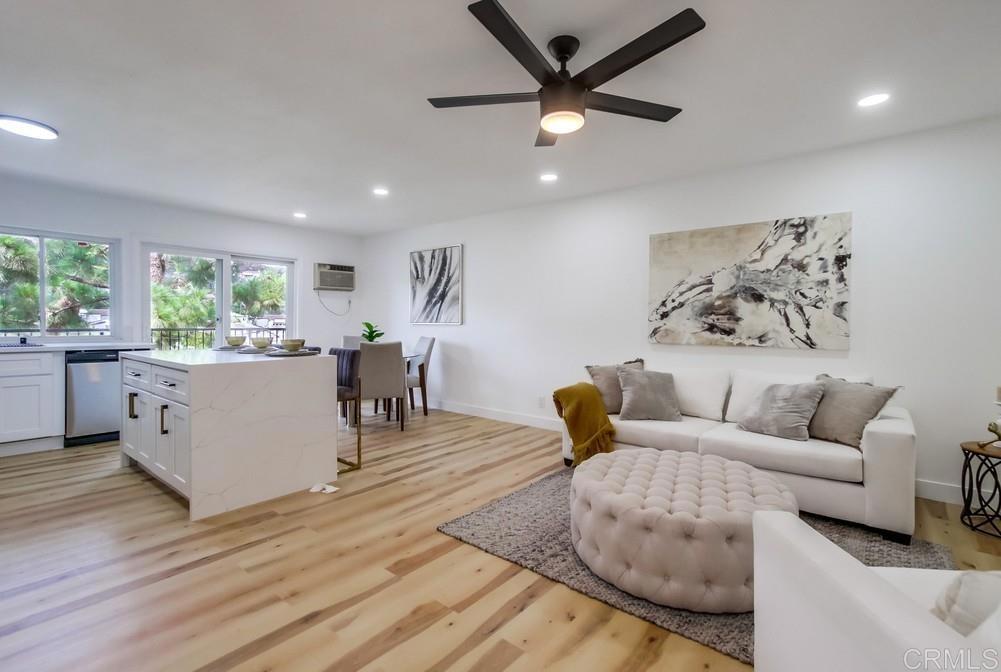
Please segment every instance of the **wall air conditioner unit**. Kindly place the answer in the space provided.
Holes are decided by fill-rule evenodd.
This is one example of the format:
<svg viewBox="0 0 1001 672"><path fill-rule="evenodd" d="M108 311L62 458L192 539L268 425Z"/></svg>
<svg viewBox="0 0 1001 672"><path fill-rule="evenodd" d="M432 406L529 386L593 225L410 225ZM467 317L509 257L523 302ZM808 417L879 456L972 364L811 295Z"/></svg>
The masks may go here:
<svg viewBox="0 0 1001 672"><path fill-rule="evenodd" d="M314 264L314 290L343 291L355 291L355 268L351 266L331 264L318 263Z"/></svg>

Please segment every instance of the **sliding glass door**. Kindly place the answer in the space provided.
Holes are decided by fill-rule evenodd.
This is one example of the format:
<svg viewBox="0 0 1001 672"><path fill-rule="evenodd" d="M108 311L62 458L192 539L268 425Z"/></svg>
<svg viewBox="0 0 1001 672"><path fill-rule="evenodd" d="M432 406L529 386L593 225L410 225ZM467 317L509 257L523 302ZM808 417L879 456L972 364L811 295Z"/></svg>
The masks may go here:
<svg viewBox="0 0 1001 672"><path fill-rule="evenodd" d="M286 337L288 328L289 284L290 264L243 257L233 257L231 261L231 290L230 333L236 335L269 336L274 343Z"/></svg>
<svg viewBox="0 0 1001 672"><path fill-rule="evenodd" d="M149 273L149 297L151 338L156 349L210 348L221 342L223 324L219 298L223 296L222 277L222 258L177 254L151 249L148 253Z"/></svg>
<svg viewBox="0 0 1001 672"><path fill-rule="evenodd" d="M222 344L225 335L265 336L276 342L290 335L293 323L292 293L294 265L291 261L146 245L143 253L149 269L145 295L148 308L148 327L155 349L193 349L210 348Z"/></svg>

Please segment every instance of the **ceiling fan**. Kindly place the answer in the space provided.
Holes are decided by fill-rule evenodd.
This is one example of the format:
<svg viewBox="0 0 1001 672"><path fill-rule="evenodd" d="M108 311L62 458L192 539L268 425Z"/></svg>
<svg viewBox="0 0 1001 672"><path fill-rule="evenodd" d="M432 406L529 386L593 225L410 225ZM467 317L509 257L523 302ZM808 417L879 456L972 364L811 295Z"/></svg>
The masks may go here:
<svg viewBox="0 0 1001 672"><path fill-rule="evenodd" d="M431 98L427 99L434 107L439 108L529 102L539 102L541 109L540 127L535 146L554 146L559 135L576 131L583 126L587 109L664 122L668 121L682 111L678 108L599 92L594 89L706 27L705 21L692 8L686 9L585 69L571 76L566 66L581 44L575 36L559 35L548 42L548 51L561 65L557 72L496 0L480 0L469 5L468 9L538 82L541 88L534 92Z"/></svg>

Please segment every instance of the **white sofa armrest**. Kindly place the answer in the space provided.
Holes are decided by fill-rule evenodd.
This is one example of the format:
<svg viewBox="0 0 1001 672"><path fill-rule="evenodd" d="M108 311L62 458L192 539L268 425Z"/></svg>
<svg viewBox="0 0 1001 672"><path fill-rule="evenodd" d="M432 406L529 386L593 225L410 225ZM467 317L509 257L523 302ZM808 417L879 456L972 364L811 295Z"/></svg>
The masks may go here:
<svg viewBox="0 0 1001 672"><path fill-rule="evenodd" d="M753 515L754 558L755 668L758 672L846 672L889 672L897 670L938 668L912 667L922 659L925 649L949 649L955 652L970 646L967 641L879 575L835 545L792 514L778 511L759 511Z"/></svg>
<svg viewBox="0 0 1001 672"><path fill-rule="evenodd" d="M916 461L916 443L915 430L909 413L903 408L891 407L883 410L877 418L869 422L864 431L860 447L863 455L863 481L866 492L866 522L870 527L911 535L914 529Z"/></svg>
<svg viewBox="0 0 1001 672"><path fill-rule="evenodd" d="M561 422L561 431L562 451L562 455L565 460L573 460L573 455L572 442L565 424Z"/></svg>

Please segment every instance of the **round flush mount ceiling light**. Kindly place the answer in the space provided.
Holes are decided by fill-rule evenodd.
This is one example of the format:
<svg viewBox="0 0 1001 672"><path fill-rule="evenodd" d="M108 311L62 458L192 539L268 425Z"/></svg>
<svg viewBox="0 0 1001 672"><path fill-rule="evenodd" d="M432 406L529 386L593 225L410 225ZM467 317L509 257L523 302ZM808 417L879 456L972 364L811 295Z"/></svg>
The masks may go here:
<svg viewBox="0 0 1001 672"><path fill-rule="evenodd" d="M543 182L548 183L556 182L558 179L558 175L554 173L545 173L540 175L539 179Z"/></svg>
<svg viewBox="0 0 1001 672"><path fill-rule="evenodd" d="M585 123L586 97L586 90L582 87L571 82L546 86L540 92L541 115L540 125L543 130L555 134L565 134L574 132L580 129Z"/></svg>
<svg viewBox="0 0 1001 672"><path fill-rule="evenodd" d="M307 214L303 212L299 211L293 213L293 217L297 219L305 219L307 218Z"/></svg>
<svg viewBox="0 0 1001 672"><path fill-rule="evenodd" d="M542 117L540 125L545 131L556 134L565 134L574 132L580 129L584 124L584 116L578 112L569 110L562 110L549 113Z"/></svg>
<svg viewBox="0 0 1001 672"><path fill-rule="evenodd" d="M43 123L28 119L9 115L0 115L0 129L16 135L41 140L55 140L58 136L58 131L55 129Z"/></svg>
<svg viewBox="0 0 1001 672"><path fill-rule="evenodd" d="M381 197L389 196L389 192L388 188L381 186L377 186L372 189L372 193L376 196Z"/></svg>
<svg viewBox="0 0 1001 672"><path fill-rule="evenodd" d="M869 95L858 100L857 105L860 107L870 107L882 104L889 100L890 96L888 93L878 93Z"/></svg>

